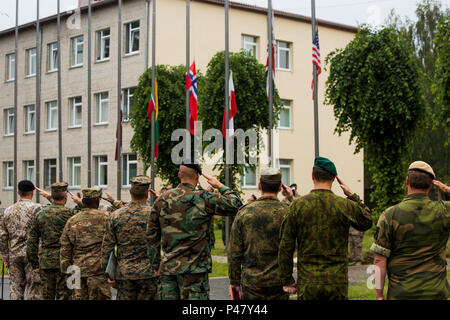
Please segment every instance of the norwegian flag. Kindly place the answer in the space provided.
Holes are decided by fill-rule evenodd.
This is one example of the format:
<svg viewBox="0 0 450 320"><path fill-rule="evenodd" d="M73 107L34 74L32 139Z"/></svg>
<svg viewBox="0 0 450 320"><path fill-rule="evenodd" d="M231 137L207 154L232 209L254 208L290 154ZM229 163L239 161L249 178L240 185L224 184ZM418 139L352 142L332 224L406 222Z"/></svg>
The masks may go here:
<svg viewBox="0 0 450 320"><path fill-rule="evenodd" d="M276 44L274 34L273 22L274 20L274 12L275 11L271 10L272 18L272 24L271 28L272 34L272 72L273 88L275 87L274 83L275 77L275 50ZM266 72L266 91L268 97L269 95L269 89L270 91L269 82L269 57L270 59L269 50L269 44L267 45L267 49L268 57L267 55L265 74Z"/></svg>
<svg viewBox="0 0 450 320"><path fill-rule="evenodd" d="M234 85L233 80L232 71L230 71L229 82L229 93L228 97L229 101L229 129L230 137L234 135L234 116L236 115L237 111L237 107L235 93ZM222 129L222 133L224 138L226 138L226 110L224 110Z"/></svg>
<svg viewBox="0 0 450 320"><path fill-rule="evenodd" d="M190 134L194 136L197 125L197 107L198 103L197 102L198 96L197 85L197 80L195 64L195 59L189 69L189 74L186 74L186 90L189 91L190 102L189 103L190 113L189 126Z"/></svg>
<svg viewBox="0 0 450 320"><path fill-rule="evenodd" d="M317 77L320 75L321 71L321 66L320 53L319 42L318 31L317 29L312 45L312 61L313 65L316 65L317 69ZM313 73L313 78L311 84L311 88L313 91L314 85L314 75ZM314 98L314 90L313 92L313 100Z"/></svg>

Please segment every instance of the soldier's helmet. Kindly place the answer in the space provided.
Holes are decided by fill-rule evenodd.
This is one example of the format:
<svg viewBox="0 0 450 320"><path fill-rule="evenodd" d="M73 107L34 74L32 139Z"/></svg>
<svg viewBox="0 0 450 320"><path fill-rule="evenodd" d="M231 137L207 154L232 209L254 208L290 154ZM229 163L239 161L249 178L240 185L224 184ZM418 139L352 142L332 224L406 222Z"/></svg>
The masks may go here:
<svg viewBox="0 0 450 320"><path fill-rule="evenodd" d="M131 189L133 193L134 194L138 195L142 195L146 193L149 189L150 184L152 180L151 179L150 177L144 175L140 175L130 179Z"/></svg>

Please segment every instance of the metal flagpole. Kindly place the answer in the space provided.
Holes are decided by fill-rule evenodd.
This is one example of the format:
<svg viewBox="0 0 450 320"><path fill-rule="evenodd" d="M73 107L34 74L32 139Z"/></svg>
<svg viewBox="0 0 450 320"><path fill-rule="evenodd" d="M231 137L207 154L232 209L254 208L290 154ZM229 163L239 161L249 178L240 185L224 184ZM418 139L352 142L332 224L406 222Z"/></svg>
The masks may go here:
<svg viewBox="0 0 450 320"><path fill-rule="evenodd" d="M156 109L155 85L156 79L156 19L156 0L153 0L152 3L152 97L155 102L155 109ZM152 120L151 125L151 187L154 191L155 185L154 181L155 177L155 111L154 109L151 116ZM155 195L151 194L151 203L153 206L154 200L154 196Z"/></svg>
<svg viewBox="0 0 450 320"><path fill-rule="evenodd" d="M118 0L118 57L117 90L117 199L120 200L121 198L121 175L122 171L121 164L122 164L121 157L122 128L121 125L122 119L121 114L122 110L121 105L121 78L122 56L122 0Z"/></svg>
<svg viewBox="0 0 450 320"><path fill-rule="evenodd" d="M230 155L227 154L230 152L229 137L228 138L229 130L229 1L225 0L225 124L226 122L225 130L226 128L225 135L225 184L230 187L230 175L228 162ZM226 215L225 220L225 235L226 249L228 250L229 239L230 233L230 217Z"/></svg>
<svg viewBox="0 0 450 320"><path fill-rule="evenodd" d="M41 90L41 55L42 51L41 44L41 34L39 12L39 0L37 0L37 6L36 29L36 103L36 110L35 108L36 116L36 161L35 165L36 171L36 185L39 186L40 178L40 120L41 110L40 106ZM39 202L40 197L38 192L36 192L36 202Z"/></svg>
<svg viewBox="0 0 450 320"><path fill-rule="evenodd" d="M87 165L88 170L87 183L88 187L92 187L92 168L91 157L92 159L91 152L92 154L91 145L92 145L91 134L92 128L91 130L92 114L91 116L92 111L91 102L92 104L91 94L92 96L91 87L91 63L92 53L91 47L92 43L91 36L91 11L92 7L91 2L93 0L89 0L88 5L88 59L87 63L88 77L88 83L87 94L88 102L87 119L88 141Z"/></svg>
<svg viewBox="0 0 450 320"><path fill-rule="evenodd" d="M57 3L57 44L58 48L57 55L57 60L58 68L57 75L58 97L58 142L59 164L59 181L63 181L63 171L62 140L62 112L61 77L61 45L60 36L61 32L60 13L60 0L58 0Z"/></svg>
<svg viewBox="0 0 450 320"><path fill-rule="evenodd" d="M317 67L314 63L313 66L313 83L314 105L314 126L315 148L315 157L319 156L319 130L318 125L319 127L318 114L318 97L317 74ZM317 32L315 13L315 0L311 0L311 6L312 14L311 18L312 24L312 41L314 41L316 30Z"/></svg>
<svg viewBox="0 0 450 320"><path fill-rule="evenodd" d="M190 53L190 0L186 0L186 75L189 76ZM186 90L186 128L189 132L190 115L189 104L189 90ZM189 158L191 158L192 151L189 151ZM191 149L191 144L190 142L189 149L190 150ZM190 133L188 133L188 137L186 137L186 138L190 137ZM186 140L190 141L190 138Z"/></svg>
<svg viewBox="0 0 450 320"><path fill-rule="evenodd" d="M145 14L146 33L146 37L145 56L145 70L149 69L148 68L149 62L149 51L148 47L149 43L149 0L146 0L146 5L145 9L146 15Z"/></svg>
<svg viewBox="0 0 450 320"><path fill-rule="evenodd" d="M18 11L19 9L18 0L16 0L16 14L15 37L15 50L14 83L14 187L14 196L13 194L14 204L17 200L17 113L18 105L17 96L18 92L17 81L18 75L17 77L18 67L18 30L19 32L18 25Z"/></svg>
<svg viewBox="0 0 450 320"><path fill-rule="evenodd" d="M273 52L272 50L273 46L273 42L272 35L273 37L272 28L273 23L272 18L272 1L268 0L268 38L269 42L268 46L269 56L269 70L268 74L269 80L269 99L268 103L269 113L269 139L268 143L269 159L269 167L274 166L274 160L273 155L274 157L273 146L273 70Z"/></svg>

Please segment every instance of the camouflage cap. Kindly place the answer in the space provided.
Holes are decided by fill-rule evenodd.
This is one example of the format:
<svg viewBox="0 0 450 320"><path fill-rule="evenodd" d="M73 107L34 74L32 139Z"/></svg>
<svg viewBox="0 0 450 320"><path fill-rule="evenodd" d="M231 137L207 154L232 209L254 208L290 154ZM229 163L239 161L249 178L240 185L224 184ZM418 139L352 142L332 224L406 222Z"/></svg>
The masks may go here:
<svg viewBox="0 0 450 320"><path fill-rule="evenodd" d="M86 188L82 189L83 198L97 198L101 197L102 193L102 189L99 187L94 187L92 188Z"/></svg>
<svg viewBox="0 0 450 320"><path fill-rule="evenodd" d="M281 181L281 173L279 169L268 167L270 168L262 168L261 171L261 176L260 181L268 183L280 183Z"/></svg>
<svg viewBox="0 0 450 320"><path fill-rule="evenodd" d="M337 171L335 166L333 162L327 158L318 156L319 157L316 157L314 162L314 166L322 169L330 173L334 176L337 176Z"/></svg>
<svg viewBox="0 0 450 320"><path fill-rule="evenodd" d="M434 179L436 178L435 174L431 166L427 163L423 161L416 161L412 163L411 163L408 169L409 170L414 170L423 172L429 174Z"/></svg>
<svg viewBox="0 0 450 320"><path fill-rule="evenodd" d="M152 180L151 179L150 177L144 175L140 175L130 179L131 186L131 190L132 190L134 194L145 194L149 189L150 184Z"/></svg>
<svg viewBox="0 0 450 320"><path fill-rule="evenodd" d="M66 182L59 182L51 184L51 192L65 192L67 191L68 183Z"/></svg>

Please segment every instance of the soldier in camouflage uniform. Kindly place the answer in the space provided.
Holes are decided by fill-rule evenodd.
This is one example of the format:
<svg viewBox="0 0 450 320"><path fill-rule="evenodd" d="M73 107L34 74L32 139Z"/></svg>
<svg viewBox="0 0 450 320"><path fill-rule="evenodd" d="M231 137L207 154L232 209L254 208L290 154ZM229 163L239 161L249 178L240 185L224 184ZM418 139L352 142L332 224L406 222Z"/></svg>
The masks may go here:
<svg viewBox="0 0 450 320"><path fill-rule="evenodd" d="M281 272L281 278L285 291L293 293L298 290L298 300L337 299L342 300L348 298L348 261L347 257L348 249L348 235L350 226L361 231L369 229L373 223L370 212L357 195L350 190L337 175L336 168L330 160L322 157L317 157L314 162L313 175L314 189L308 194L299 198L292 203L288 213L283 222L281 241L279 251L279 264ZM298 279L297 287L292 276L293 258L296 242L298 243L298 261L297 265ZM347 199L335 195L331 190L332 184L336 177Z"/></svg>
<svg viewBox="0 0 450 320"><path fill-rule="evenodd" d="M352 227L350 227L349 234L349 251L350 253L349 258L349 262L355 262L356 265L361 265L363 257L362 254L363 241L364 233L359 231Z"/></svg>
<svg viewBox="0 0 450 320"><path fill-rule="evenodd" d="M52 204L44 208L39 212L30 229L26 246L27 259L31 264L35 272L39 272L41 283L41 300L68 300L71 296L71 291L67 288L66 283L67 275L60 272L60 238L67 220L74 215L76 211L65 207L67 200L67 188L68 184L65 182L51 184L51 190Z"/></svg>
<svg viewBox="0 0 450 320"><path fill-rule="evenodd" d="M221 215L230 215L235 214L242 203L238 195L214 178L203 174L211 186L219 190L218 194L197 190L195 188L202 173L201 168L196 164L192 164L188 161L183 161L178 173L181 183L174 189L168 191L157 199L152 210L147 229L148 246L154 253L150 257L153 264L159 257L154 254L160 252L162 242L162 256L159 271L161 275L161 287L159 291L160 300L209 300L209 285L208 274L212 269L211 249L208 235L210 223L214 214Z"/></svg>
<svg viewBox="0 0 450 320"><path fill-rule="evenodd" d="M292 192L293 196L293 198L290 198L287 192L283 190L282 193L282 194L284 197L285 198L281 201L284 203L288 205L289 205L296 199L300 197L300 196L297 191L298 188L296 183L294 183L289 186L289 187Z"/></svg>
<svg viewBox="0 0 450 320"><path fill-rule="evenodd" d="M82 190L83 198L83 209L67 221L61 237L60 262L62 273L66 273L69 266L74 265L80 268L80 288L75 288L72 297L75 300L111 300L111 290L101 265L101 253L102 243L105 232L105 225L108 213L98 210L102 189L98 188L86 188Z"/></svg>
<svg viewBox="0 0 450 320"><path fill-rule="evenodd" d="M18 202L10 206L4 211L2 220L0 223L0 254L2 255L4 264L9 269L10 291L10 300L24 300L24 292L28 300L39 300L39 275L33 272L31 264L27 261L25 248L26 246L27 236L30 226L41 206L32 201L35 188L33 182L26 180L18 182L18 194L20 198Z"/></svg>
<svg viewBox="0 0 450 320"><path fill-rule="evenodd" d="M383 292L386 270L389 281L387 299L405 300L428 299L448 299L450 295L450 288L447 278L446 246L450 232L450 201L431 201L428 196L435 175L433 169L426 163L422 161L416 161L411 164L408 171L406 183L407 187L407 196L398 204L387 209L379 218L374 236L375 240L371 248L375 255L374 263L379 269L381 288L376 288L376 296L377 300L384 300ZM446 186L439 182L433 183L445 192Z"/></svg>
<svg viewBox="0 0 450 320"><path fill-rule="evenodd" d="M277 197L283 186L287 196L292 199L293 195L290 189L281 183L281 172L274 168L263 168L261 172L261 178L258 186L262 193L258 199L240 208L232 227L228 255L230 284L235 295L241 296L238 288L242 287L242 300L286 300L290 297L283 290L279 275L278 260L278 253L280 230L283 219L288 210L288 205L279 201Z"/></svg>
<svg viewBox="0 0 450 320"><path fill-rule="evenodd" d="M106 270L110 254L117 245L117 263L116 280L110 284L117 286L118 291L117 300L154 300L157 296L157 292L158 278L156 273L159 261L156 259L151 263L147 249L146 240L146 227L150 214L151 208L147 203L149 192L150 178L146 176L138 176L130 180L131 184L130 192L131 196L131 202L119 209L113 212L107 220L106 227L106 232L103 240L102 249L102 269ZM159 252L151 252L152 256L159 256Z"/></svg>

